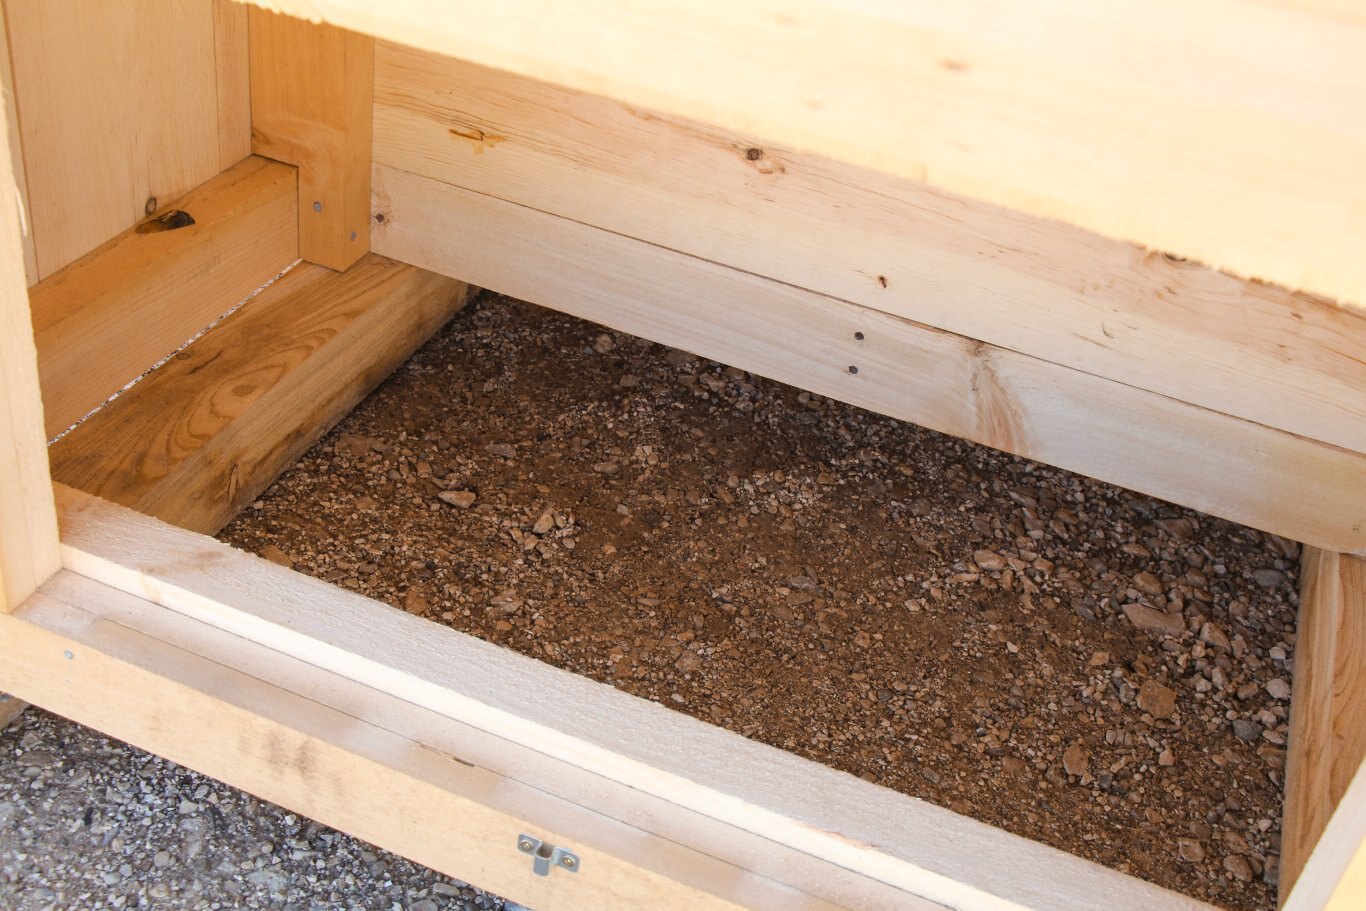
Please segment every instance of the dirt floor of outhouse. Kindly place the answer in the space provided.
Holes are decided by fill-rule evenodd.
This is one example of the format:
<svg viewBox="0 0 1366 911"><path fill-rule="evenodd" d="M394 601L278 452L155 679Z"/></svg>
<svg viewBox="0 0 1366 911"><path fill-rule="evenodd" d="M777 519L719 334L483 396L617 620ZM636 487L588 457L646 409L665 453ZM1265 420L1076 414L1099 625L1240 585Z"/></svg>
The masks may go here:
<svg viewBox="0 0 1366 911"><path fill-rule="evenodd" d="M1296 601L1298 544L910 425L486 291L221 533L225 541L412 612L841 770L1231 909L1274 908Z"/></svg>

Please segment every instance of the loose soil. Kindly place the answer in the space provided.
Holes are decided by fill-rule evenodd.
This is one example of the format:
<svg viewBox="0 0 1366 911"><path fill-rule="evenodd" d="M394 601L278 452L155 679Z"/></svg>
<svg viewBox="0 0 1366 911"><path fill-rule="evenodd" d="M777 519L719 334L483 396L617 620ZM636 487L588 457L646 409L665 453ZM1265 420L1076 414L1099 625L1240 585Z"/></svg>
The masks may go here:
<svg viewBox="0 0 1366 911"><path fill-rule="evenodd" d="M531 305L484 293L222 533L221 539L329 581L778 747L1171 888L1235 909L1274 908L1299 546L1247 528L877 415Z"/></svg>

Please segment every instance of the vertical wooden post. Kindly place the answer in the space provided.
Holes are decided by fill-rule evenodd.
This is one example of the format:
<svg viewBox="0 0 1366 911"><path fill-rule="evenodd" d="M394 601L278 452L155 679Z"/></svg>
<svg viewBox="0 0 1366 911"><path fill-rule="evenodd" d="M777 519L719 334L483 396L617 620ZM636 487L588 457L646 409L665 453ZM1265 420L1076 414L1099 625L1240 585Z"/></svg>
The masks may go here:
<svg viewBox="0 0 1366 911"><path fill-rule="evenodd" d="M0 140L0 612L9 612L60 567L57 527L43 427L43 413L39 389L36 352L28 302L20 225L21 211L8 138ZM5 123L6 132L16 129L13 123Z"/></svg>
<svg viewBox="0 0 1366 911"><path fill-rule="evenodd" d="M1350 806L1343 801L1366 756L1366 561L1306 546L1304 554L1283 826L1280 883L1281 902L1286 905L1312 854L1342 854L1343 845L1329 845L1330 837L1339 840L1353 836L1328 832L1330 819L1342 804L1337 816L1366 818L1366 806ZM1305 876L1307 888L1294 891L1295 907L1319 907L1323 903L1306 904L1300 893L1319 892L1329 896L1337 882L1323 882L1330 874L1318 867L1314 876ZM1357 799L1366 798L1362 787L1356 788ZM1334 818L1336 830L1343 826ZM1359 850L1354 843L1348 853ZM1366 832L1356 835L1357 843Z"/></svg>
<svg viewBox="0 0 1366 911"><path fill-rule="evenodd" d="M369 251L374 39L325 24L315 24L252 7L248 11L252 132L252 151L299 167L299 248L303 260L342 271Z"/></svg>

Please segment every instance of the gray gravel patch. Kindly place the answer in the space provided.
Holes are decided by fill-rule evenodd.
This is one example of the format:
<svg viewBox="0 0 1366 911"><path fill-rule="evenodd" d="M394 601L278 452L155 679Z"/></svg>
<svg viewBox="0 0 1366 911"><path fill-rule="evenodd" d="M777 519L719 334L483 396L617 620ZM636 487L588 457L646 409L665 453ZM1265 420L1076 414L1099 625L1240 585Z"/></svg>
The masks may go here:
<svg viewBox="0 0 1366 911"><path fill-rule="evenodd" d="M521 911L525 909L194 772L49 713L32 708L0 734L0 907L17 911L153 908L171 911L236 908L311 911L362 909L369 911Z"/></svg>

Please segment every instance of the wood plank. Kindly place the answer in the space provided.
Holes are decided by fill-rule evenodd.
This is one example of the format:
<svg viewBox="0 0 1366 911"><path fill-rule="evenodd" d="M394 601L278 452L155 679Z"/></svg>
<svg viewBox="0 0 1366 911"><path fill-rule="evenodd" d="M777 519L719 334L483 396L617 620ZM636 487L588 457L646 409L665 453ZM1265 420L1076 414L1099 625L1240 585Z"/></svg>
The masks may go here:
<svg viewBox="0 0 1366 911"><path fill-rule="evenodd" d="M1294 668L1294 682L1281 855L1280 892L1284 902L1366 757L1366 561L1306 547L1303 559L1303 574Z"/></svg>
<svg viewBox="0 0 1366 911"><path fill-rule="evenodd" d="M318 25L254 8L249 10L251 107L253 152L298 166L300 175L299 220L301 257L307 261L343 271L368 252L374 43L372 38L326 25Z"/></svg>
<svg viewBox="0 0 1366 911"><path fill-rule="evenodd" d="M539 0L488 3L469 0L398 0L372 4L341 0L256 0L385 39L726 128L734 133L925 182L932 187L1042 216L1252 277L1366 306L1366 117L1366 31L1324 11L1276 8L1255 0L1038 0L847 2L835 0L745 0L700 6L684 0L587 0L569 5Z"/></svg>
<svg viewBox="0 0 1366 911"><path fill-rule="evenodd" d="M450 722L431 711L422 712L340 676L278 655L240 638L222 635L116 590L64 572L13 616L0 617L0 642L16 659L0 678L53 710L375 844L548 911L650 909L736 911L743 907L836 911L843 906L811 899L696 851L687 851L541 789L541 783L519 781L472 761ZM534 876L529 858L514 847L522 831L577 849L582 872ZM668 873L656 873L622 858L620 854L654 856ZM415 734L394 732L393 727L411 728L417 720L433 726ZM715 895L719 890L749 899L743 904Z"/></svg>
<svg viewBox="0 0 1366 911"><path fill-rule="evenodd" d="M215 51L215 66L218 112L218 134L220 150L220 169L226 170L251 154L251 120L249 54L247 8L234 0L210 0L213 4Z"/></svg>
<svg viewBox="0 0 1366 911"><path fill-rule="evenodd" d="M1183 504L1268 531L1342 551L1366 553L1366 457L784 284L404 172L377 166L375 246L389 256L687 350L847 402Z"/></svg>
<svg viewBox="0 0 1366 911"><path fill-rule="evenodd" d="M18 195L10 158L11 142L0 142L0 213L10 213L0 218L0 615L14 608L60 566L56 519L43 432L43 412L39 389L36 350L30 324L19 223L13 214L19 211ZM13 129L13 123L5 123L5 130Z"/></svg>
<svg viewBox="0 0 1366 911"><path fill-rule="evenodd" d="M53 446L50 451L53 476L60 481L196 531L212 533L222 527L464 305L468 287L460 282L371 254L343 274L309 264L296 267L223 322Z"/></svg>
<svg viewBox="0 0 1366 911"><path fill-rule="evenodd" d="M1362 896L1366 894L1366 768L1359 770L1330 818L1317 846L1309 857L1294 888L1282 906L1283 911L1358 911L1362 906Z"/></svg>
<svg viewBox="0 0 1366 911"><path fill-rule="evenodd" d="M222 171L215 66L215 34L212 0L113 0L96 4L81 0L6 0L18 113L28 181L39 279L48 277L144 218L150 198L164 206Z"/></svg>
<svg viewBox="0 0 1366 911"><path fill-rule="evenodd" d="M249 158L166 207L190 213L196 223L176 230L145 233L129 230L31 289L33 328L37 341L48 437L58 434L297 259L296 182L293 168L261 158Z"/></svg>
<svg viewBox="0 0 1366 911"><path fill-rule="evenodd" d="M772 146L737 134L382 41L376 48L375 160L383 164L586 223L1294 433L1366 453L1366 314L1178 261L1058 223L933 190L923 184Z"/></svg>
<svg viewBox="0 0 1366 911"><path fill-rule="evenodd" d="M0 88L4 96L5 116L8 126L9 156L13 166L18 195L20 223L23 248L23 259L27 284L32 285L38 280L35 248L30 218L26 175L19 134L17 109L15 104L13 70L9 47L8 31L3 13L3 4L0 4Z"/></svg>
<svg viewBox="0 0 1366 911"><path fill-rule="evenodd" d="M1088 911L1097 905L1171 911L1209 906L693 719L601 684L467 636L72 490L59 486L66 566L121 591L136 593L190 618L316 667L329 668L360 684L579 768L658 803L645 830L728 859L740 833L766 840L775 878L816 891L828 864L900 891L896 903L873 899L886 892L836 892L836 901L857 907L920 908L936 904L962 909ZM700 814L730 828L732 835L695 842L699 833L679 824L680 815ZM589 793L559 791L560 777L545 780L546 789L592 805ZM788 848L809 856L818 866L807 875L805 859L793 863Z"/></svg>

